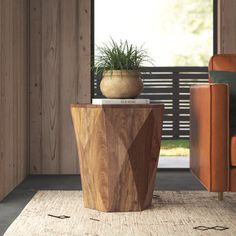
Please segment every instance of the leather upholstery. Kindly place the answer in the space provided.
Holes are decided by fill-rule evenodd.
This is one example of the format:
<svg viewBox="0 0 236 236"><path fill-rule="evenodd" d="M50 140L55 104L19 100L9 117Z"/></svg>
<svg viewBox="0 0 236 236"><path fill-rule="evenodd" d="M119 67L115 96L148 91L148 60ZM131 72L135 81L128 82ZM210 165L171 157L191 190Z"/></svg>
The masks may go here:
<svg viewBox="0 0 236 236"><path fill-rule="evenodd" d="M210 147L210 90L210 86L206 85L192 86L190 90L190 124L190 166L191 170L199 179L202 184L207 188L211 186L211 178L210 173L211 163L210 152L211 154Z"/></svg>
<svg viewBox="0 0 236 236"><path fill-rule="evenodd" d="M209 62L209 68L208 66L209 71L213 70L222 71L227 71L236 72L236 55L234 54L219 54L212 56ZM212 82L210 78L209 76L209 82Z"/></svg>
<svg viewBox="0 0 236 236"><path fill-rule="evenodd" d="M236 192L236 168L231 168L230 173L230 178L229 187L230 185L229 191Z"/></svg>
<svg viewBox="0 0 236 236"><path fill-rule="evenodd" d="M202 85L192 86L190 90L191 97L190 112L190 169L209 191L215 191L219 192L228 191L232 191L236 192L236 132L233 130L229 130L229 87L225 84L218 84L208 83L210 84ZM212 56L209 65L209 70L216 70L236 72L236 55L230 54Z"/></svg>
<svg viewBox="0 0 236 236"><path fill-rule="evenodd" d="M227 137L229 137L228 132L229 127L227 122L225 122L228 118L228 86L224 84L208 84L204 85L192 86L190 91L191 95L190 114L191 112L190 123L190 166L191 170L199 179L206 188L210 191L226 191L227 187L229 163L228 154L228 144Z"/></svg>
<svg viewBox="0 0 236 236"><path fill-rule="evenodd" d="M231 165L232 167L236 167L236 136L235 134L231 136L230 147L230 155ZM235 181L236 183L236 178Z"/></svg>

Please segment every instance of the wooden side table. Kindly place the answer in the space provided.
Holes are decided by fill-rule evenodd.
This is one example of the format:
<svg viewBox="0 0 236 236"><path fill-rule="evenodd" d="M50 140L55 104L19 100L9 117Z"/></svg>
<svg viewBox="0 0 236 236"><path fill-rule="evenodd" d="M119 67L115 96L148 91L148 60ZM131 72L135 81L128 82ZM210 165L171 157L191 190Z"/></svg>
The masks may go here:
<svg viewBox="0 0 236 236"><path fill-rule="evenodd" d="M82 184L84 204L85 207L107 212L124 211L139 211L149 207L152 200L159 154L163 117L164 105L160 104L150 105L103 105L77 104L71 106L72 117L75 131L80 163L80 169Z"/></svg>

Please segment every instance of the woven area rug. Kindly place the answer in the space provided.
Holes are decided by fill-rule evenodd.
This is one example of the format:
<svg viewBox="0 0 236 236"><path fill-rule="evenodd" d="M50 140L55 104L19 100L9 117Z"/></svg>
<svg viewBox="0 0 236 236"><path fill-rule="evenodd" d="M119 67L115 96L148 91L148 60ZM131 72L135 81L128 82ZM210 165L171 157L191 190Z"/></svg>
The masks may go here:
<svg viewBox="0 0 236 236"><path fill-rule="evenodd" d="M117 213L104 213L89 209L83 208L82 191L38 191L18 217L9 228L4 236L16 236L20 235L29 236L44 236L51 235L55 236L68 235L81 236L79 235L92 236L133 236L184 235L236 235L236 193L226 193L223 201L217 201L217 193L210 193L203 191L182 191L178 192L164 191L158 191L154 194L152 208L139 212ZM221 226L230 228L223 231L218 231L215 229L210 229L202 231L193 228L197 226L204 226L208 227ZM59 219L48 216L48 214L57 215L66 215L71 218Z"/></svg>

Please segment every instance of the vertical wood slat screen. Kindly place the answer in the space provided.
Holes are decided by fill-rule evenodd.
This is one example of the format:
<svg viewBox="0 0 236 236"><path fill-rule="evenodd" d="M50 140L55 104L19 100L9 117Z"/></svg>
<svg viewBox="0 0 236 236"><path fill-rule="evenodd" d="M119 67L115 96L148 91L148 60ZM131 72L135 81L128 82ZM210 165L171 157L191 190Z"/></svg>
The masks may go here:
<svg viewBox="0 0 236 236"><path fill-rule="evenodd" d="M29 129L28 125L29 119L28 114L28 100L29 96L28 85L28 29L28 7L27 0L0 0L0 201L26 177L29 173L28 160L28 133Z"/></svg>
<svg viewBox="0 0 236 236"><path fill-rule="evenodd" d="M30 71L30 174L75 174L79 173L79 167L74 134L70 111L70 103L85 102L89 103L91 95L90 70L90 61L91 53L90 44L91 30L90 26L91 18L91 0L30 0L30 64L31 62Z"/></svg>
<svg viewBox="0 0 236 236"><path fill-rule="evenodd" d="M189 109L190 101L189 90L191 85L196 84L208 83L208 71L207 67L145 67L141 69L141 77L143 81L144 85L144 89L142 93L139 97L142 98L149 98L151 101L151 103L165 103L165 113L163 125L163 134L162 138L166 139L170 139L189 138ZM100 90L99 86L101 78L95 78L93 82L93 98L99 98L103 97Z"/></svg>
<svg viewBox="0 0 236 236"><path fill-rule="evenodd" d="M229 54L236 53L236 13L235 15L236 9L236 1L234 0L218 0L218 12L217 16L218 20L217 25L217 31L218 36L217 41L218 47L217 52L226 54L229 53Z"/></svg>

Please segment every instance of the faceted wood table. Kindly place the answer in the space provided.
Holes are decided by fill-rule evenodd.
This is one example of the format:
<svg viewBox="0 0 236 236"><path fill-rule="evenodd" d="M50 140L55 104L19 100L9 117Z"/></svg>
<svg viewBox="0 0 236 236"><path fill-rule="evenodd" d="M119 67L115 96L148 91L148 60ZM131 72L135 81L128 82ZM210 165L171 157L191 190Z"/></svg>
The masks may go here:
<svg viewBox="0 0 236 236"><path fill-rule="evenodd" d="M164 105L160 104L150 105L103 105L77 104L71 106L72 117L75 131L80 163L80 170L82 183L84 206L90 208L108 212L125 211L139 211L149 207L152 200L159 154L163 117Z"/></svg>

